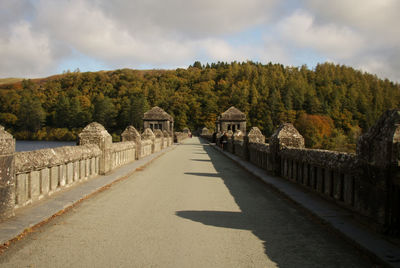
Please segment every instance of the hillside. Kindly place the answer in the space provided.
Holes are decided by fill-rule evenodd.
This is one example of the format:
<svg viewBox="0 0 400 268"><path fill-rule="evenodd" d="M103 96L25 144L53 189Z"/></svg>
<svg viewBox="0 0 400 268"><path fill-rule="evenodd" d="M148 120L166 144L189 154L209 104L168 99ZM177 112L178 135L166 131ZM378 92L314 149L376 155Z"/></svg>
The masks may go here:
<svg viewBox="0 0 400 268"><path fill-rule="evenodd" d="M216 63L204 67L198 62L186 69L168 70L150 70L142 71L127 69L103 72L69 73L41 79L27 80L0 86L0 124L4 125L19 138L50 139L74 139L81 128L91 121L99 121L112 133L119 134L129 123L140 129L143 112L156 104L174 116L176 129L181 129L187 126L192 129L206 126L212 130L217 116L227 108L233 105L246 113L249 127L258 126L268 137L281 122L292 122L304 136L308 147L352 151L359 134L369 128L383 111L400 107L400 85L354 69L350 67L328 63L320 64L311 70L305 66L297 67L289 67L278 64L264 64L250 62L240 63Z"/></svg>
<svg viewBox="0 0 400 268"><path fill-rule="evenodd" d="M14 84L23 80L23 78L0 78L0 85L9 84Z"/></svg>

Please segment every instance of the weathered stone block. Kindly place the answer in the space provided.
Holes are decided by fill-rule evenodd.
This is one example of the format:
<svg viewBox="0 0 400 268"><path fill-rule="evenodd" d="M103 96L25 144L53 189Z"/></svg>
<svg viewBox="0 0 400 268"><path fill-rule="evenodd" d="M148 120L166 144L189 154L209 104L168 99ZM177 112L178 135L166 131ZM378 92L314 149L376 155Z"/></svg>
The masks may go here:
<svg viewBox="0 0 400 268"><path fill-rule="evenodd" d="M22 206L26 204L29 199L29 181L28 183L29 175L26 173L21 173L23 174L18 174L16 177L16 191L17 197L16 195L17 204L18 206Z"/></svg>
<svg viewBox="0 0 400 268"><path fill-rule="evenodd" d="M310 186L310 172L309 167L311 167L307 164L304 164L303 171L303 184L307 186Z"/></svg>
<svg viewBox="0 0 400 268"><path fill-rule="evenodd" d="M353 205L354 199L354 179L352 176L345 174L344 173L344 177L343 194L344 194L343 199L345 203L349 205Z"/></svg>
<svg viewBox="0 0 400 268"><path fill-rule="evenodd" d="M80 170L79 161L75 161L77 162L73 162L73 177L74 181L78 181L80 180L80 176L79 174Z"/></svg>
<svg viewBox="0 0 400 268"><path fill-rule="evenodd" d="M30 174L30 196L33 201L38 200L40 196L41 192L41 186L40 175L40 171L32 171Z"/></svg>
<svg viewBox="0 0 400 268"><path fill-rule="evenodd" d="M90 161L90 176L96 175L97 174L96 169L96 158L91 158Z"/></svg>
<svg viewBox="0 0 400 268"><path fill-rule="evenodd" d="M0 219L3 220L10 217L14 215L15 201L15 185L10 185L6 186L0 186Z"/></svg>
<svg viewBox="0 0 400 268"><path fill-rule="evenodd" d="M66 166L65 164L59 166L59 185L62 187L66 185L66 179L67 175Z"/></svg>
<svg viewBox="0 0 400 268"><path fill-rule="evenodd" d="M4 130L4 126L0 126L0 220L3 220L14 215L15 199L15 188L16 184L15 167L15 140L10 133Z"/></svg>
<svg viewBox="0 0 400 268"><path fill-rule="evenodd" d="M343 199L343 174L340 174L336 172L334 172L333 183L334 187L333 196L336 200L338 200L342 201Z"/></svg>
<svg viewBox="0 0 400 268"><path fill-rule="evenodd" d="M67 184L72 184L74 180L74 170L73 163L68 163L66 166L66 180Z"/></svg>
<svg viewBox="0 0 400 268"><path fill-rule="evenodd" d="M49 193L50 189L50 170L49 168L45 168L41 170L40 169L41 181L41 194L43 195L47 195Z"/></svg>
<svg viewBox="0 0 400 268"><path fill-rule="evenodd" d="M55 166L50 168L50 189L51 191L55 191L58 188L59 184L59 167L57 166Z"/></svg>
<svg viewBox="0 0 400 268"><path fill-rule="evenodd" d="M310 178L309 176L310 182L310 187L314 189L315 191L317 188L317 167L313 166L311 166L310 169Z"/></svg>
<svg viewBox="0 0 400 268"><path fill-rule="evenodd" d="M317 191L320 193L324 193L325 183L325 170L323 168L319 167L317 167L317 175L316 173L317 179Z"/></svg>
<svg viewBox="0 0 400 268"><path fill-rule="evenodd" d="M14 173L14 155L0 155L0 186L7 186L13 183Z"/></svg>
<svg viewBox="0 0 400 268"><path fill-rule="evenodd" d="M89 178L90 174L90 159L85 159L85 177L88 178Z"/></svg>
<svg viewBox="0 0 400 268"><path fill-rule="evenodd" d="M112 145L112 137L102 125L98 123L94 122L84 128L79 135L79 145L90 144L94 144L98 145L102 153L100 157L99 168L99 174L105 174L111 170L111 153L110 148Z"/></svg>
<svg viewBox="0 0 400 268"><path fill-rule="evenodd" d="M324 174L325 181L324 194L327 196L333 197L333 172L329 169L325 169L325 176Z"/></svg>
<svg viewBox="0 0 400 268"><path fill-rule="evenodd" d="M79 175L81 180L82 180L86 179L85 175L86 173L86 169L85 171L86 166L85 164L85 160L80 160L79 163L79 168L80 170Z"/></svg>
<svg viewBox="0 0 400 268"><path fill-rule="evenodd" d="M79 171L80 177L81 181L82 180L86 179L85 175L86 173L86 167L85 160L80 160L79 163L80 173Z"/></svg>

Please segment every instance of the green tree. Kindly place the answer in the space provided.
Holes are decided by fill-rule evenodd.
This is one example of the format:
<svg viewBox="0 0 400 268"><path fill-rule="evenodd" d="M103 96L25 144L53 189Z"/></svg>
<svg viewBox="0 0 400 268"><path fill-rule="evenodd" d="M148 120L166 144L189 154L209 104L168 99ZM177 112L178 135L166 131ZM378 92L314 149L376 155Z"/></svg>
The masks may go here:
<svg viewBox="0 0 400 268"><path fill-rule="evenodd" d="M19 129L24 130L31 131L33 132L39 130L44 123L46 118L46 114L43 108L39 99L31 95L26 95L22 97L18 117L18 123Z"/></svg>
<svg viewBox="0 0 400 268"><path fill-rule="evenodd" d="M114 120L117 114L117 112L111 98L107 97L104 97L100 95L96 98L94 106L94 110L93 119L107 128L113 127L115 124L115 120Z"/></svg>

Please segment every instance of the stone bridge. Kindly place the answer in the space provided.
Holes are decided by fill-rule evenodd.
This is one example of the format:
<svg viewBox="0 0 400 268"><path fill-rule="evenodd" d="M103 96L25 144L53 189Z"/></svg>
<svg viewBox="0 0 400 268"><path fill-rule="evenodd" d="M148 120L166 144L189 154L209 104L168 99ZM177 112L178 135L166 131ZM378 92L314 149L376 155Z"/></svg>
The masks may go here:
<svg viewBox="0 0 400 268"><path fill-rule="evenodd" d="M398 111L387 111L372 129L360 138L356 155L304 148L304 140L291 124L281 125L267 143L259 130L255 127L245 135L239 129L213 134L204 129L201 137L189 139L187 133L178 133L175 137L178 143L173 144L173 137L167 131L147 129L141 134L131 126L122 133L122 142L113 143L110 134L98 123L89 124L79 136L79 146L74 146L15 153L15 140L4 129L0 128L0 210L1 214L0 237L4 252L0 256L0 265L6 267L64 267L68 266L87 267L243 267L369 267L382 264L389 266L400 265L400 253L397 240L399 228L399 129L400 115Z"/></svg>

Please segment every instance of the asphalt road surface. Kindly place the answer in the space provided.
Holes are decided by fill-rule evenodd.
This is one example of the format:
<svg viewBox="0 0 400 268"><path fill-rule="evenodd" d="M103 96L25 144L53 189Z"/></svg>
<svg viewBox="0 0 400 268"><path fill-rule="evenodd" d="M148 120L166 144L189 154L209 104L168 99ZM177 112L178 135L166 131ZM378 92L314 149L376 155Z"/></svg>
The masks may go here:
<svg viewBox="0 0 400 268"><path fill-rule="evenodd" d="M141 171L84 201L66 213L52 220L24 238L14 243L0 255L0 267L371 267L371 263L360 255L358 251L297 209L289 202L209 146L201 143L196 137L187 140L181 145L156 160Z"/></svg>

